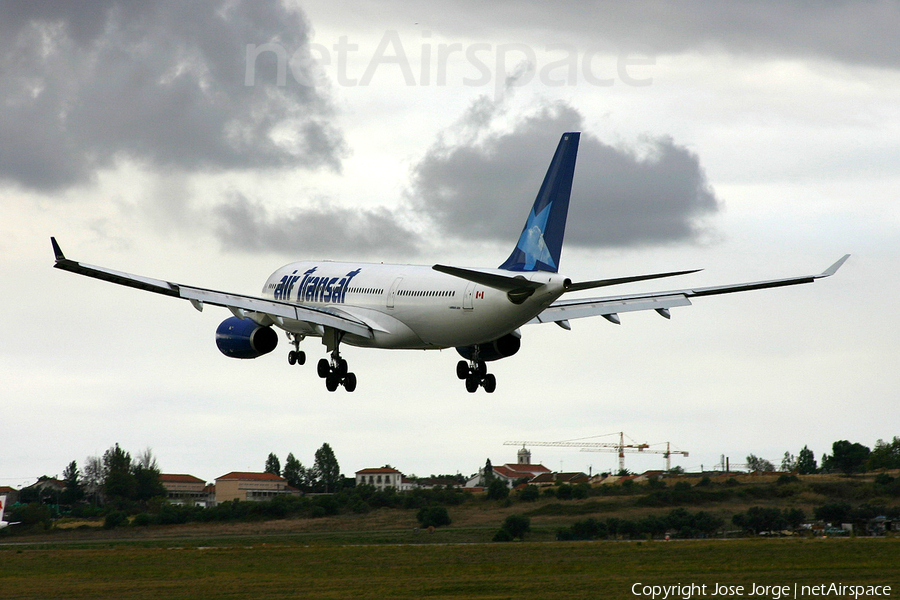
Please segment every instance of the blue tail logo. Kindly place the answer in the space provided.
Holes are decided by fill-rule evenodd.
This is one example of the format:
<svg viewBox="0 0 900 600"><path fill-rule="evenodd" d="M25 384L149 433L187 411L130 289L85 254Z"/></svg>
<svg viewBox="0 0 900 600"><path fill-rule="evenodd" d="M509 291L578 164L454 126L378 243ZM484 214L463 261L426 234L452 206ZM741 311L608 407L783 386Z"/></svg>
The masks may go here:
<svg viewBox="0 0 900 600"><path fill-rule="evenodd" d="M568 207L580 135L578 131L563 134L528 218L515 248L509 257L499 268L512 271L542 271L557 272L565 230Z"/></svg>

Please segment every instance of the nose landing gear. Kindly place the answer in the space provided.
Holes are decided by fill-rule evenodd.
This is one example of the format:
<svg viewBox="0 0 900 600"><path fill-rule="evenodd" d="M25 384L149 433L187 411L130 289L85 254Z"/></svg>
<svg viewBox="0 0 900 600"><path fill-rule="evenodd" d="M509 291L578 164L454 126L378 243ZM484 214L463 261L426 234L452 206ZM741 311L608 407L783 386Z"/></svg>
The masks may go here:
<svg viewBox="0 0 900 600"><path fill-rule="evenodd" d="M496 388L496 379L494 375L487 373L487 367L485 361L474 359L469 361L460 360L457 365L457 377L465 382L466 388L469 393L473 393L477 391L478 387L483 387L487 393L493 393Z"/></svg>

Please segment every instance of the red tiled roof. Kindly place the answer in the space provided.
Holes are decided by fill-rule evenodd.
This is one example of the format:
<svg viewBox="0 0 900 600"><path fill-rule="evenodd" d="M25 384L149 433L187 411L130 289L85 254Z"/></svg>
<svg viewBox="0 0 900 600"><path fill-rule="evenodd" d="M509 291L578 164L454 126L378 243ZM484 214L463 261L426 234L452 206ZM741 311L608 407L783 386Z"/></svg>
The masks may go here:
<svg viewBox="0 0 900 600"><path fill-rule="evenodd" d="M548 468L540 464L524 464L508 463L503 466L516 471L536 474L541 473L547 473L552 472Z"/></svg>
<svg viewBox="0 0 900 600"><path fill-rule="evenodd" d="M194 476L186 474L160 474L159 478L161 482L180 483L200 483L205 484L206 482Z"/></svg>
<svg viewBox="0 0 900 600"><path fill-rule="evenodd" d="M390 474L401 473L397 470L392 468L367 468L356 472L357 475L362 474Z"/></svg>
<svg viewBox="0 0 900 600"><path fill-rule="evenodd" d="M526 472L515 470L509 467L513 465L505 465L501 466L497 466L493 467L493 473L510 479L516 479L524 477L532 478L532 473L525 471Z"/></svg>
<svg viewBox="0 0 900 600"><path fill-rule="evenodd" d="M283 477L270 473L242 472L231 472L216 479L216 481L223 480L259 480L282 481L286 481Z"/></svg>

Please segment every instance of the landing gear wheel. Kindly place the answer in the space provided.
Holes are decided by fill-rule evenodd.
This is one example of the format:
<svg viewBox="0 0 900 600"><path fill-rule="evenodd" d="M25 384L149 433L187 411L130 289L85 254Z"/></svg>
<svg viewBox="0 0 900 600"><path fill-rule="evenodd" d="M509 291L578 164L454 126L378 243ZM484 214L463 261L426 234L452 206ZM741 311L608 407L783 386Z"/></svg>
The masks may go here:
<svg viewBox="0 0 900 600"><path fill-rule="evenodd" d="M296 354L296 361L298 365L304 365L306 361L306 353L303 351L297 351Z"/></svg>
<svg viewBox="0 0 900 600"><path fill-rule="evenodd" d="M347 392L351 392L355 391L357 385L357 381L356 377L354 373L351 372L346 375L344 379L343 384Z"/></svg>
<svg viewBox="0 0 900 600"><path fill-rule="evenodd" d="M493 393L496 389L496 377L492 374L487 374L482 381L481 384L484 389L486 393Z"/></svg>
<svg viewBox="0 0 900 600"><path fill-rule="evenodd" d="M293 365L297 363L297 352L293 350L290 350L288 354L288 361L290 365Z"/></svg>
<svg viewBox="0 0 900 600"><path fill-rule="evenodd" d="M475 361L475 366L473 369L473 373L482 379L486 376L487 372L487 367L485 362L481 360L477 360L479 361Z"/></svg>
<svg viewBox="0 0 900 600"><path fill-rule="evenodd" d="M334 392L340 384L340 380L334 372L327 374L326 381L326 389L330 392Z"/></svg>
<svg viewBox="0 0 900 600"><path fill-rule="evenodd" d="M479 386L480 382L476 375L469 374L466 379L466 388L469 393L473 393L476 392Z"/></svg>
<svg viewBox="0 0 900 600"><path fill-rule="evenodd" d="M467 378L469 374L469 370L468 363L465 361L461 360L457 363L457 367L456 371L458 379L463 380Z"/></svg>
<svg viewBox="0 0 900 600"><path fill-rule="evenodd" d="M348 364L346 360L341 358L337 358L335 362L335 366L334 370L339 376L341 380L347 375L348 371Z"/></svg>
<svg viewBox="0 0 900 600"><path fill-rule="evenodd" d="M331 372L331 366L328 360L323 358L318 361L317 366L317 373L319 377L324 379L328 377Z"/></svg>

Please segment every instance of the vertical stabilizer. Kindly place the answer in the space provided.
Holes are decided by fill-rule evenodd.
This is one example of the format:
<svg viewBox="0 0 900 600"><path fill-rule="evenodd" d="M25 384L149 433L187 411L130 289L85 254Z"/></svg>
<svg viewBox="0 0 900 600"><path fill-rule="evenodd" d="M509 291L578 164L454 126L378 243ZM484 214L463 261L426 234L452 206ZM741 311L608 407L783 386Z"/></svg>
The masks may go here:
<svg viewBox="0 0 900 600"><path fill-rule="evenodd" d="M517 244L510 256L499 268L514 271L542 271L557 272L565 230L568 207L580 136L580 132L568 132L563 134Z"/></svg>
<svg viewBox="0 0 900 600"><path fill-rule="evenodd" d="M0 523L3 523L3 517L6 505L7 495L3 494L5 495L0 495Z"/></svg>

